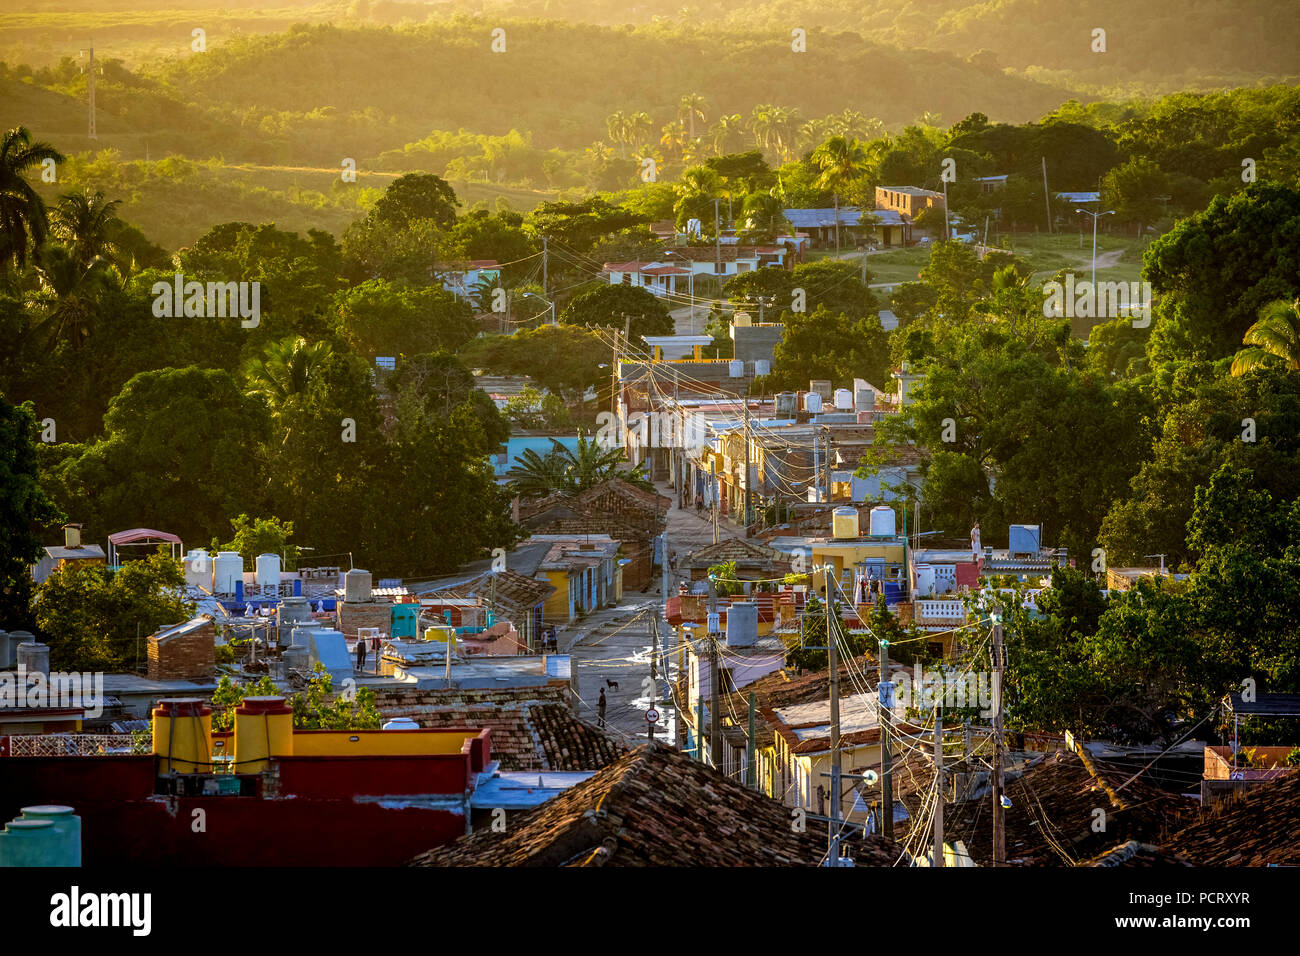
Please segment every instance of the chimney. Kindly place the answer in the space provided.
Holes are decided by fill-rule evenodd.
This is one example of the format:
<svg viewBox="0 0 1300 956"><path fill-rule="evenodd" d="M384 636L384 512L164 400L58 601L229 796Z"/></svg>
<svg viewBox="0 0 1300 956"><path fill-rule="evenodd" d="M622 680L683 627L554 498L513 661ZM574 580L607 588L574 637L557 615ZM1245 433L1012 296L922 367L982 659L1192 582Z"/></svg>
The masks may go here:
<svg viewBox="0 0 1300 956"><path fill-rule="evenodd" d="M81 542L81 530L84 525L77 523L71 523L62 527L65 533L65 547L68 549L79 549L82 547Z"/></svg>

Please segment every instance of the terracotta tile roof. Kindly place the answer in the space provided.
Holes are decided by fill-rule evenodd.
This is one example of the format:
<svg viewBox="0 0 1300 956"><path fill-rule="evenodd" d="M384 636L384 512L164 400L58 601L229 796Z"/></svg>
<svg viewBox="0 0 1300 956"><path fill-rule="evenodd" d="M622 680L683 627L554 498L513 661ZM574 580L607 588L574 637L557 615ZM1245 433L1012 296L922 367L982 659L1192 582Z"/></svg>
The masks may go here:
<svg viewBox="0 0 1300 956"><path fill-rule="evenodd" d="M1271 864L1290 866L1300 865L1300 773L1293 772L1279 780L1259 784L1219 801L1197 821L1160 842L1167 848L1185 857L1197 866L1265 866Z"/></svg>
<svg viewBox="0 0 1300 956"><path fill-rule="evenodd" d="M1133 770L1094 761L1091 772L1077 755L1060 751L1029 765L1019 777L1007 781L1005 791L1013 806L1005 812L1007 862L1013 865L1066 866L1082 863L1132 840L1160 845L1164 834L1187 821L1195 809L1189 800L1140 780L1134 781L1117 793L1121 806L1117 806L1108 792L1130 778ZM973 799L948 805L945 810L945 832L951 839L962 839L978 865L989 865L992 860L992 830L991 797L985 784ZM1097 809L1105 811L1105 832L1093 830Z"/></svg>
<svg viewBox="0 0 1300 956"><path fill-rule="evenodd" d="M556 704L540 704L528 708L529 722L544 758L545 769L555 771L597 770L611 764L629 751L623 742L575 716L566 707Z"/></svg>
<svg viewBox="0 0 1300 956"><path fill-rule="evenodd" d="M789 807L731 781L724 774L663 744L646 744L545 804L514 816L504 834L484 829L418 856L412 864L423 866L818 866L826 852L825 832L812 825L803 834L792 831ZM877 837L868 837L849 850L859 866L889 866L899 858L902 849Z"/></svg>
<svg viewBox="0 0 1300 956"><path fill-rule="evenodd" d="M598 770L614 762L629 750L621 741L575 716L562 704L540 701L510 705L483 704L442 707L421 707L416 712L400 713L383 708L384 716L409 716L424 728L476 727L491 730L491 758L500 762L501 769L513 771L577 771Z"/></svg>
<svg viewBox="0 0 1300 956"><path fill-rule="evenodd" d="M1190 867L1194 865L1185 858L1162 847L1133 840L1116 847L1081 865L1089 867L1110 868L1152 868L1169 866Z"/></svg>
<svg viewBox="0 0 1300 956"><path fill-rule="evenodd" d="M740 538L732 537L693 551L686 565L689 568L705 568L729 561L736 561L738 567L774 568L779 565L788 571L791 561L787 554Z"/></svg>
<svg viewBox="0 0 1300 956"><path fill-rule="evenodd" d="M507 570L496 572L486 571L470 580L454 586L428 593L441 597L457 597L466 598L472 595L485 599L491 595L497 605L511 617L518 617L527 613L555 592L556 588L543 579L535 579Z"/></svg>

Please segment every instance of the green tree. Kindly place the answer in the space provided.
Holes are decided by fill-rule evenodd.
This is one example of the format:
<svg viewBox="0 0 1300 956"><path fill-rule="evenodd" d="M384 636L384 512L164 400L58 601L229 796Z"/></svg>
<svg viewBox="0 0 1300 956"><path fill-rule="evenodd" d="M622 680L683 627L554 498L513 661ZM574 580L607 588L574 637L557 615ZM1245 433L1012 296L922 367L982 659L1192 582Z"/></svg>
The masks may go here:
<svg viewBox="0 0 1300 956"><path fill-rule="evenodd" d="M577 326L603 326L623 330L626 326L632 341L638 341L642 335L671 335L674 331L674 322L666 305L646 289L625 285L602 284L594 288L580 292L572 298L560 316L561 323Z"/></svg>
<svg viewBox="0 0 1300 956"><path fill-rule="evenodd" d="M1241 350L1234 358L1231 369L1233 375L1242 375L1272 360L1280 360L1291 371L1300 370L1300 299L1291 302L1279 301L1267 304L1261 311L1260 317L1246 332L1242 342L1248 347Z"/></svg>
<svg viewBox="0 0 1300 956"><path fill-rule="evenodd" d="M97 257L117 261L119 252L114 238L116 228L120 223L116 211L121 201L108 199L101 191L92 194L84 192L64 194L50 217L51 230L71 251L76 262L85 270Z"/></svg>
<svg viewBox="0 0 1300 956"><path fill-rule="evenodd" d="M9 631L30 626L27 605L31 584L29 566L37 561L42 549L42 539L39 529L53 525L65 518L46 494L39 479L35 436L37 425L31 402L13 406L0 395L0 620Z"/></svg>
<svg viewBox="0 0 1300 956"><path fill-rule="evenodd" d="M338 332L351 347L365 357L406 355L439 351L457 351L473 338L477 331L471 308L449 292L434 288L410 288L380 279L372 279L337 295Z"/></svg>
<svg viewBox="0 0 1300 956"><path fill-rule="evenodd" d="M234 534L227 542L220 544L214 539L211 546L212 552L235 551L240 553L246 566L252 566L259 555L269 553L283 556L285 570L294 570L300 555L298 547L288 543L294 532L293 521L285 522L273 516L264 518L251 518L246 514L241 514L229 521Z"/></svg>
<svg viewBox="0 0 1300 956"><path fill-rule="evenodd" d="M146 559L128 562L118 570L86 562L75 562L52 574L35 590L34 609L38 626L50 647L51 668L88 671L118 671L137 668L144 663L143 638L164 627L189 620L196 607L181 596L184 579L180 564L162 549Z"/></svg>
<svg viewBox="0 0 1300 956"><path fill-rule="evenodd" d="M429 220L444 228L451 226L455 219L459 201L452 187L439 176L425 173L412 173L400 177L392 182L374 206L371 215L375 221L394 228L404 228L419 220Z"/></svg>
<svg viewBox="0 0 1300 956"><path fill-rule="evenodd" d="M25 177L48 161L63 162L65 157L52 146L43 142L33 142L27 128L15 127L6 131L0 139L0 260L21 270L26 265L29 249L38 249L45 240L48 228L47 210L42 199Z"/></svg>

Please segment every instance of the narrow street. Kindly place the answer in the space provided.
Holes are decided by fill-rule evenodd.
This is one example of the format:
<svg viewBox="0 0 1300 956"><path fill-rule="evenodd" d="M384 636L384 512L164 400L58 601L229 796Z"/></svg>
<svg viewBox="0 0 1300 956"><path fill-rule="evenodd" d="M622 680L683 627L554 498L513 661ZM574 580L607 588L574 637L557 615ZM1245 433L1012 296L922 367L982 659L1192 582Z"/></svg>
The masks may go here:
<svg viewBox="0 0 1300 956"><path fill-rule="evenodd" d="M660 716L655 729L659 740L675 741L674 709L661 703L670 695L665 680L677 678L677 649L674 636L664 621L658 584L646 593L626 591L619 605L597 611L559 633L560 652L570 654L577 677L580 717L593 723L598 720L597 703L601 687L606 688L606 728L633 747L647 738L646 714L653 702ZM672 593L686 575L679 568L693 551L713 542L713 527L707 511L697 514L693 508L677 508L677 495L665 482L658 482L657 491L673 501L666 518L670 553L677 559L669 578ZM657 685L651 683L652 615L658 620L660 662ZM720 540L740 533L725 520L718 522Z"/></svg>

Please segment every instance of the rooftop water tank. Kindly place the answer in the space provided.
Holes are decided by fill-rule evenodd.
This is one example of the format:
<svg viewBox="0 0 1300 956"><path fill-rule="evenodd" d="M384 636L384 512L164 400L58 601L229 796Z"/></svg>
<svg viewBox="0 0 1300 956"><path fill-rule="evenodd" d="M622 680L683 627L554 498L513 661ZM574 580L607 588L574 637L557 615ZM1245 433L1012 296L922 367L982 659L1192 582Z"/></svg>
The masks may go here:
<svg viewBox="0 0 1300 956"><path fill-rule="evenodd" d="M809 391L818 393L826 402L831 401L833 397L832 384L831 380L811 380L809 386Z"/></svg>
<svg viewBox="0 0 1300 956"><path fill-rule="evenodd" d="M396 717L384 722L382 726L382 730L420 730L420 725L414 720L407 717Z"/></svg>
<svg viewBox="0 0 1300 956"><path fill-rule="evenodd" d="M414 603L393 604L390 611L390 633L393 638L415 639L417 635L417 614L419 606Z"/></svg>
<svg viewBox="0 0 1300 956"><path fill-rule="evenodd" d="M12 640L9 634L5 630L0 630L0 670L8 669L14 667L16 663L16 647L18 642Z"/></svg>
<svg viewBox="0 0 1300 956"><path fill-rule="evenodd" d="M38 673L47 675L50 673L49 666L50 650L49 645L31 640L27 640L17 645L17 651L16 655L18 668L24 670L30 674Z"/></svg>
<svg viewBox="0 0 1300 956"><path fill-rule="evenodd" d="M256 583L261 588L269 588L278 589L280 583L281 559L279 555L271 553L264 553L257 556L255 563L256 571Z"/></svg>
<svg viewBox="0 0 1300 956"><path fill-rule="evenodd" d="M842 411L850 411L854 409L854 398L852 390L840 388L835 390L834 395L834 404L836 409Z"/></svg>
<svg viewBox="0 0 1300 956"><path fill-rule="evenodd" d="M197 548L190 551L184 562L185 580L188 585L211 588L213 581L213 568L210 556L205 549Z"/></svg>
<svg viewBox="0 0 1300 956"><path fill-rule="evenodd" d="M810 392L805 395L805 411L814 414L820 413L822 409L822 398L818 392Z"/></svg>
<svg viewBox="0 0 1300 956"><path fill-rule="evenodd" d="M733 601L728 610L726 629L726 642L728 647L747 647L755 645L757 641L758 613L757 603L745 601L741 602Z"/></svg>
<svg viewBox="0 0 1300 956"><path fill-rule="evenodd" d="M789 392L782 392L775 395L775 413L777 418L794 418L796 414L798 406L798 397L797 393Z"/></svg>
<svg viewBox="0 0 1300 956"><path fill-rule="evenodd" d="M927 563L915 564L916 584L916 594L920 597L935 594L936 579L934 566Z"/></svg>
<svg viewBox="0 0 1300 956"><path fill-rule="evenodd" d="M859 514L856 508L850 507L837 507L832 514L832 527L833 537L837 539L855 539L859 537Z"/></svg>
<svg viewBox="0 0 1300 956"><path fill-rule="evenodd" d="M754 361L754 370L755 376L767 376L770 372L770 361L768 360L759 359Z"/></svg>
<svg viewBox="0 0 1300 956"><path fill-rule="evenodd" d="M243 568L242 557L239 552L229 551L223 551L218 553L213 561L214 574L213 583L213 590L214 594L230 595L236 593L236 582L242 582Z"/></svg>
<svg viewBox="0 0 1300 956"><path fill-rule="evenodd" d="M738 359L734 359L729 362L729 377L734 378L744 378L744 364L743 360Z"/></svg>
<svg viewBox="0 0 1300 956"><path fill-rule="evenodd" d="M895 512L891 507L882 505L872 508L870 515L870 536L875 537L894 537L896 533Z"/></svg>
<svg viewBox="0 0 1300 956"><path fill-rule="evenodd" d="M345 574L344 599L347 603L365 603L372 600L372 577L370 571L359 569L352 569Z"/></svg>

